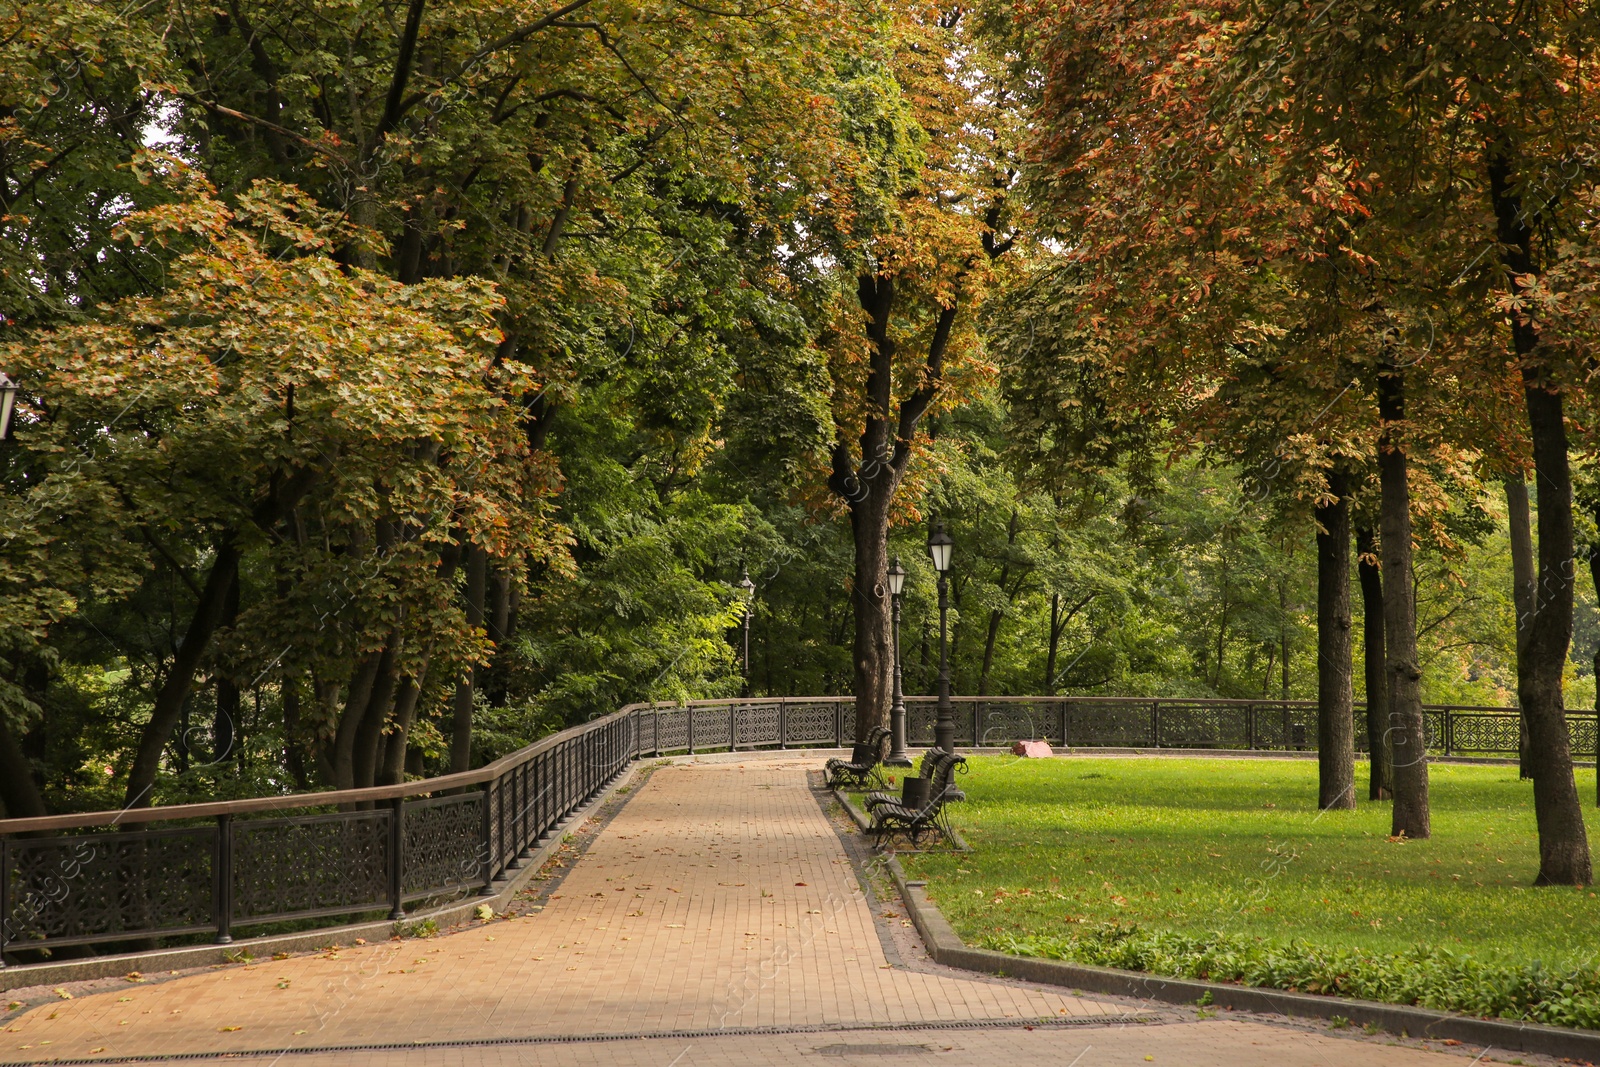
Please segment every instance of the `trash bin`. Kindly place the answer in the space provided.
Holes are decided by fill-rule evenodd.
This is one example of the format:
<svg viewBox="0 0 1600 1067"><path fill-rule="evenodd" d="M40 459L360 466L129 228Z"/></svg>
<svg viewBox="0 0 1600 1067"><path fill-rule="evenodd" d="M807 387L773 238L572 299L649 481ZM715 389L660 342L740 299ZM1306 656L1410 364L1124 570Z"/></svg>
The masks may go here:
<svg viewBox="0 0 1600 1067"><path fill-rule="evenodd" d="M915 810L920 810L927 804L929 791L929 782L926 778L914 776L908 776L903 781L902 797L901 802L906 807Z"/></svg>

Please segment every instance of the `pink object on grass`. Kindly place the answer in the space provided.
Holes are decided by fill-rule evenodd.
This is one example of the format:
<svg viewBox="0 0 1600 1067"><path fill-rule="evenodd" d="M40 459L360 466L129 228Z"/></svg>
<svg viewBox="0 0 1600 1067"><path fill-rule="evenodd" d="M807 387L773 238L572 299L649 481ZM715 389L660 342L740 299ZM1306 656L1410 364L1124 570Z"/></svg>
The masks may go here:
<svg viewBox="0 0 1600 1067"><path fill-rule="evenodd" d="M1027 758L1047 758L1053 755L1052 750L1046 741L1039 740L1017 741L1012 747L1012 754Z"/></svg>

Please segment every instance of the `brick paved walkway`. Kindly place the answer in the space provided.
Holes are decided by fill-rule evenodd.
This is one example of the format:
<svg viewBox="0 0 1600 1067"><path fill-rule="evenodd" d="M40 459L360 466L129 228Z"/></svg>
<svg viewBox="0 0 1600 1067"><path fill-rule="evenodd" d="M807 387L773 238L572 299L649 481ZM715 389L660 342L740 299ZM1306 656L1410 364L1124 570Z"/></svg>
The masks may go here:
<svg viewBox="0 0 1600 1067"><path fill-rule="evenodd" d="M1461 1064L1460 1057L1232 1020L1192 1022L1192 1015L1106 997L1094 998L936 967L921 957L898 915L875 918L849 857L805 776L820 761L790 757L663 766L625 803L537 911L431 939L411 939L239 967L44 1004L6 1023L0 1062L297 1049L291 1057L245 1057L243 1063L625 1064L811 1063L845 1045L900 1045L899 1056L943 1056L966 1063L1004 1050L1014 1063L1108 1064L1156 1062L1203 1064ZM999 1024L1005 1030L882 1030L887 1027L949 1022ZM880 1028L868 1033L816 1032L753 1036L752 1028ZM898 1056L870 1050L837 1062L893 1062ZM585 1042L489 1045L498 1040L580 1038ZM397 1052L393 1045L485 1043ZM1055 1025L1026 1032L1018 1024L1049 1019ZM643 1039L595 1041L601 1035L640 1035Z"/></svg>

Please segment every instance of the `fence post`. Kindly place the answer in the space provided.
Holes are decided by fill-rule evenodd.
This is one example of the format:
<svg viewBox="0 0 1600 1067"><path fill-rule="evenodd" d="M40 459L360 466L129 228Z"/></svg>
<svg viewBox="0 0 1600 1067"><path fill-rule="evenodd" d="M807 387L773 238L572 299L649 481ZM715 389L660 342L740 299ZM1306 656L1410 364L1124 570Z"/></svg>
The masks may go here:
<svg viewBox="0 0 1600 1067"><path fill-rule="evenodd" d="M779 704L779 719L780 749L787 749L787 741L786 701L780 697Z"/></svg>
<svg viewBox="0 0 1600 1067"><path fill-rule="evenodd" d="M737 723L737 713L739 709L739 704L732 702L729 706L729 749L730 753L737 749L738 736Z"/></svg>
<svg viewBox="0 0 1600 1067"><path fill-rule="evenodd" d="M1152 747L1161 748L1160 735L1160 700L1152 700L1150 726Z"/></svg>
<svg viewBox="0 0 1600 1067"><path fill-rule="evenodd" d="M389 844L390 860L389 885L391 909L390 919L397 921L405 919L403 904L403 874L405 858L404 798L395 798L390 801L390 823Z"/></svg>
<svg viewBox="0 0 1600 1067"><path fill-rule="evenodd" d="M654 756L659 758L661 754L660 737L660 710L652 702L651 709L653 724L652 732Z"/></svg>
<svg viewBox="0 0 1600 1067"><path fill-rule="evenodd" d="M1064 749L1071 747L1070 737L1071 719L1071 706L1070 701L1062 701L1060 714L1061 718L1061 729L1062 745Z"/></svg>
<svg viewBox="0 0 1600 1067"><path fill-rule="evenodd" d="M695 753L695 738L694 733L695 719L694 708L690 705L685 705L684 710L686 715L687 729L688 753L692 755Z"/></svg>
<svg viewBox="0 0 1600 1067"><path fill-rule="evenodd" d="M1255 750L1255 734L1257 705L1253 702L1246 705L1246 750Z"/></svg>
<svg viewBox="0 0 1600 1067"><path fill-rule="evenodd" d="M844 705L842 701L835 704L835 748L842 747L843 729L843 709Z"/></svg>
<svg viewBox="0 0 1600 1067"><path fill-rule="evenodd" d="M480 836L482 852L482 861L480 875L484 883L480 891L481 895L491 895L494 870L494 853L492 833L492 803L494 788L494 781L484 783L481 815Z"/></svg>
<svg viewBox="0 0 1600 1067"><path fill-rule="evenodd" d="M7 938L7 932L10 926L10 861L9 839L0 836L0 969L5 968L4 953Z"/></svg>
<svg viewBox="0 0 1600 1067"><path fill-rule="evenodd" d="M973 701L972 706L972 746L977 748L982 740L981 721L982 710L980 701Z"/></svg>
<svg viewBox="0 0 1600 1067"><path fill-rule="evenodd" d="M217 935L214 943L221 944L232 943L231 930L234 909L232 867L233 840L231 814L216 815L216 844L214 854L214 899L216 907Z"/></svg>

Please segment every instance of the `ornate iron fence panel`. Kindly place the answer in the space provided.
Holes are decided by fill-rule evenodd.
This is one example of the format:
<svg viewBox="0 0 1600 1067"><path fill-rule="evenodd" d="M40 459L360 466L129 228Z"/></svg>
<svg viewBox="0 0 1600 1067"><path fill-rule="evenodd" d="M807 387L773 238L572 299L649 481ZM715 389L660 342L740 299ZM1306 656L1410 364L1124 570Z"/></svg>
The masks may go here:
<svg viewBox="0 0 1600 1067"><path fill-rule="evenodd" d="M1158 746L1174 748L1212 748L1243 749L1250 748L1251 704L1211 704L1199 701L1163 701L1154 704L1152 713L1158 732Z"/></svg>
<svg viewBox="0 0 1600 1067"><path fill-rule="evenodd" d="M689 745L689 710L681 708L657 709L655 713L657 734L655 747L661 752L669 752L687 749Z"/></svg>
<svg viewBox="0 0 1600 1067"><path fill-rule="evenodd" d="M936 709L934 697L918 697L906 698L907 714L907 734L908 744L913 746L932 745L935 739Z"/></svg>
<svg viewBox="0 0 1600 1067"><path fill-rule="evenodd" d="M192 933L213 929L215 922L212 897L217 830L212 826L124 832L116 830L71 836L0 841L0 879L3 883L5 942L24 948L72 945L160 934Z"/></svg>
<svg viewBox="0 0 1600 1067"><path fill-rule="evenodd" d="M729 707L702 707L692 707L694 730L694 746L696 750L730 747L732 741Z"/></svg>
<svg viewBox="0 0 1600 1067"><path fill-rule="evenodd" d="M1583 756L1594 758L1596 753L1597 724L1593 714L1569 714L1568 721L1571 749L1574 757Z"/></svg>
<svg viewBox="0 0 1600 1067"><path fill-rule="evenodd" d="M1016 741L1046 739L1055 718L1053 707L1042 703L1013 702L981 702L977 704L977 721L981 724L979 746L1007 746ZM962 720L961 712L968 710L958 707L957 724Z"/></svg>
<svg viewBox="0 0 1600 1067"><path fill-rule="evenodd" d="M1263 702L1252 703L1253 748L1261 750L1309 751L1315 749L1317 741L1317 709L1313 706L1288 702Z"/></svg>
<svg viewBox="0 0 1600 1067"><path fill-rule="evenodd" d="M780 703L773 701L757 701L746 704L739 708L736 721L738 745L750 747L776 745L781 743L780 727L782 717Z"/></svg>
<svg viewBox="0 0 1600 1067"><path fill-rule="evenodd" d="M1066 745L1070 747L1150 747L1154 740L1151 727L1151 706L1149 702L1129 703L1088 699L1068 701Z"/></svg>
<svg viewBox="0 0 1600 1067"><path fill-rule="evenodd" d="M483 817L483 793L475 792L461 795L409 801L404 804L405 856L403 892L408 900L482 884L483 850L479 838Z"/></svg>
<svg viewBox="0 0 1600 1067"><path fill-rule="evenodd" d="M784 711L787 745L834 744L837 722L837 705L833 702L785 701Z"/></svg>
<svg viewBox="0 0 1600 1067"><path fill-rule="evenodd" d="M1453 752L1485 754L1516 754L1519 748L1520 716L1516 714L1457 712L1450 716L1450 747ZM1430 736L1430 748L1434 738Z"/></svg>
<svg viewBox="0 0 1600 1067"><path fill-rule="evenodd" d="M235 923L285 920L384 909L389 906L390 809L293 818L240 821L233 825L233 914Z"/></svg>

